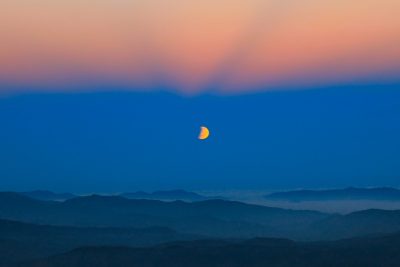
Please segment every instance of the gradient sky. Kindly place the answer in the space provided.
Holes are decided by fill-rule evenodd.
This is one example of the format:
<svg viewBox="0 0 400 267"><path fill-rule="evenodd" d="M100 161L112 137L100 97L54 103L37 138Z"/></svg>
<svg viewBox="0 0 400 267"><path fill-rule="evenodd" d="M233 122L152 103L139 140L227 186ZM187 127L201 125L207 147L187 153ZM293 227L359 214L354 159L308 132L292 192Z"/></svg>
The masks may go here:
<svg viewBox="0 0 400 267"><path fill-rule="evenodd" d="M305 0L301 1L287 0L167 0L114 0L62 0L58 1L42 0L2 0L0 4L0 83L4 85L1 90L9 92L38 89L52 91L93 90L94 85L104 84L131 89L146 90L163 86L188 94L206 91L238 92L261 89L278 89L283 86L295 88L353 82L379 82L396 80L400 73L400 2L396 0Z"/></svg>
<svg viewBox="0 0 400 267"><path fill-rule="evenodd" d="M319 188L350 186L400 186L400 0L394 0L180 0L56 0L1 0L0 5L0 190L24 190L43 189L78 192L109 192L166 189L264 189ZM203 143L196 139L201 125L209 126L212 136Z"/></svg>
<svg viewBox="0 0 400 267"><path fill-rule="evenodd" d="M352 86L325 88L318 90L280 91L234 96L203 95L190 98L167 93L131 93L28 94L0 99L0 178L0 190L21 190L44 189L79 192L111 192L184 188L189 189L264 189L321 188L351 186L400 186L400 85L386 86ZM201 125L207 125L211 131L211 137L205 141L198 141L197 136Z"/></svg>

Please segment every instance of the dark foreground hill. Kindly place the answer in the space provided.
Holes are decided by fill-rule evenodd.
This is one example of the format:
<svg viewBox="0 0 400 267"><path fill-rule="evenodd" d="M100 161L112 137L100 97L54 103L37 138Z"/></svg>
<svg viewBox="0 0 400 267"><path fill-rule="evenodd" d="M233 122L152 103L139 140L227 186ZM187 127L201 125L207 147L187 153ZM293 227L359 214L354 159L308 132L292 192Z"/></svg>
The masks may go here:
<svg viewBox="0 0 400 267"><path fill-rule="evenodd" d="M400 266L400 233L388 236L376 237L369 237L331 242L305 243L297 243L292 241L280 239L257 239L245 241L199 241L175 243L149 248L105 247L87 247L74 250L64 254L50 257L46 259L23 263L18 267L124 267L128 266L139 267L218 267L226 266L233 267L317 267L380 267L395 267Z"/></svg>
<svg viewBox="0 0 400 267"><path fill-rule="evenodd" d="M374 188L360 188L351 187L347 188L341 189L317 190L299 190L283 192L276 192L265 196L266 199L271 200L280 200L296 202L309 201L319 201L342 200L363 200L386 201L400 201L400 190L395 188L386 187Z"/></svg>
<svg viewBox="0 0 400 267"><path fill-rule="evenodd" d="M58 253L62 253L72 249L84 246L114 245L123 246L146 246L178 240L191 240L201 238L198 236L193 236L181 234L167 228L145 228L141 229L129 228L84 228L55 226L37 225L5 220L0 220L0 265L6 263L29 259L49 256Z"/></svg>

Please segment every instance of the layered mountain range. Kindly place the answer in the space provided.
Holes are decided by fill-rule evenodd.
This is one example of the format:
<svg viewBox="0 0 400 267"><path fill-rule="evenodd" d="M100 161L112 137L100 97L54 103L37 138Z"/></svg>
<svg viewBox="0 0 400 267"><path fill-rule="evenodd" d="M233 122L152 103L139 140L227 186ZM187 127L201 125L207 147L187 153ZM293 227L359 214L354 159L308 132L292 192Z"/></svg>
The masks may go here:
<svg viewBox="0 0 400 267"><path fill-rule="evenodd" d="M0 264L7 266L25 263L21 266L128 266L195 266L219 266L223 263L228 266L262 266L267 263L271 266L293 266L291 261L286 262L284 257L278 256L288 252L293 253L291 260L298 259L302 266L317 266L327 261L327 257L335 257L334 263L338 263L336 257L347 257L346 248L355 251L354 258L350 257L348 262L342 266L358 266L349 263L359 261L363 250L367 251L381 244L384 248L399 241L400 223L400 210L385 210L369 209L342 215L306 210L297 210L267 207L220 199L211 199L192 201L171 200L165 201L146 199L130 199L120 196L91 195L87 196L74 196L65 200L41 200L34 196L24 193L0 192ZM247 255L253 255L257 261L248 261ZM234 264L229 262L230 257L238 257ZM218 253L211 257L214 247L218 247ZM170 265L156 265L160 262L170 262ZM196 258L202 265L194 264ZM254 249L259 252L247 254ZM391 249L387 255L395 252ZM189 259L184 255L192 255ZM137 261L138 265L130 264ZM204 263L201 258L207 259Z"/></svg>

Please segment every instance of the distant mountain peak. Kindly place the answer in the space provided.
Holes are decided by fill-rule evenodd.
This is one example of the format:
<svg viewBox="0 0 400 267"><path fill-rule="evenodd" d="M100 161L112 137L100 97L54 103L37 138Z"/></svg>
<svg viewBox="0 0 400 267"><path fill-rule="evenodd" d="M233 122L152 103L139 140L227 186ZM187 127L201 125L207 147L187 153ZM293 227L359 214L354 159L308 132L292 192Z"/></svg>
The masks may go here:
<svg viewBox="0 0 400 267"><path fill-rule="evenodd" d="M77 196L70 193L55 193L51 191L45 190L33 190L35 191L20 192L20 194L31 198L39 200L52 201L62 201L70 199L75 197Z"/></svg>
<svg viewBox="0 0 400 267"><path fill-rule="evenodd" d="M78 202L107 202L111 203L116 202L124 202L129 201L125 198L120 196L112 195L108 195L90 194L92 195L81 196L66 200L65 202L67 203Z"/></svg>
<svg viewBox="0 0 400 267"><path fill-rule="evenodd" d="M176 189L174 190L166 190L162 191L162 190L149 193L148 192L140 191L129 193L124 193L119 195L121 196L130 199L142 199L163 200L168 200L172 201L176 200L189 201L200 201L210 199L209 197L204 196L197 193L184 190L180 189Z"/></svg>
<svg viewBox="0 0 400 267"><path fill-rule="evenodd" d="M365 200L388 201L400 201L400 190L395 188L389 187L360 188L360 187L348 187L341 189L335 189L313 190L297 190L282 192L276 192L265 196L266 199L271 200L282 200L299 202L304 201L318 201L341 200Z"/></svg>

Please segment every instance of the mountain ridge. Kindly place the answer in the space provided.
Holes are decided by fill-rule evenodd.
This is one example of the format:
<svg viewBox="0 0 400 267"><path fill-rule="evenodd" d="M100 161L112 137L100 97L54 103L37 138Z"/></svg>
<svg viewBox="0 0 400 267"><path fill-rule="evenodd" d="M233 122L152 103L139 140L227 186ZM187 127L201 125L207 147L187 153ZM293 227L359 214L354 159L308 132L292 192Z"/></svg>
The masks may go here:
<svg viewBox="0 0 400 267"><path fill-rule="evenodd" d="M165 200L174 200L195 201L199 201L211 199L216 198L220 198L218 197L209 197L201 195L197 193L179 189L175 190L165 190L155 191L150 193L142 191L138 191L129 193L130 192L120 194L118 195L131 199L144 199Z"/></svg>
<svg viewBox="0 0 400 267"><path fill-rule="evenodd" d="M295 190L279 192L275 192L264 196L265 199L270 200L280 200L296 202L309 201L319 201L342 200L365 200L388 201L400 201L400 190L396 188L390 187L361 188L354 187L346 187L348 188L338 189L310 190Z"/></svg>
<svg viewBox="0 0 400 267"><path fill-rule="evenodd" d="M128 199L118 196L107 196L95 195L73 198L63 202L55 201L40 201L14 193L0 193L0 218L38 224L83 227L106 227L129 228L166 227L182 233L220 238L245 238L264 237L287 238L298 240L332 240L376 233L387 233L400 231L400 210L379 210L373 209L350 213L345 215L324 213L307 210L293 210L269 207L217 199L193 202L134 199Z"/></svg>

